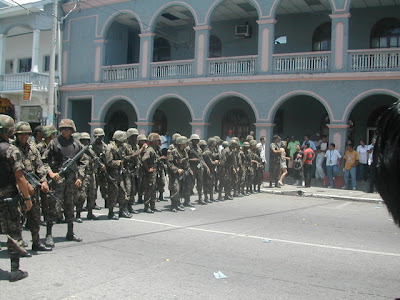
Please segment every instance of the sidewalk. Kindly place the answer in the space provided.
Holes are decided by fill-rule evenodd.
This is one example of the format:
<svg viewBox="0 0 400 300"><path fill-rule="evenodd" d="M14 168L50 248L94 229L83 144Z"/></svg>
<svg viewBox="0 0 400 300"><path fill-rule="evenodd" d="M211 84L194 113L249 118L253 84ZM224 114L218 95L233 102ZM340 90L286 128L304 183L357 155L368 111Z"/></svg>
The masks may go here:
<svg viewBox="0 0 400 300"><path fill-rule="evenodd" d="M269 182L264 182L262 188L262 192L278 195L290 195L310 197L323 198L351 201L356 201L374 203L378 203L382 201L381 196L377 192L373 193L367 193L368 187L368 183L362 181L358 181L357 184L358 185L357 190L345 190L332 188L332 189L323 186L320 180L313 179L310 188L300 187L293 185L295 180L288 178L284 180L285 185L280 188L269 188Z"/></svg>

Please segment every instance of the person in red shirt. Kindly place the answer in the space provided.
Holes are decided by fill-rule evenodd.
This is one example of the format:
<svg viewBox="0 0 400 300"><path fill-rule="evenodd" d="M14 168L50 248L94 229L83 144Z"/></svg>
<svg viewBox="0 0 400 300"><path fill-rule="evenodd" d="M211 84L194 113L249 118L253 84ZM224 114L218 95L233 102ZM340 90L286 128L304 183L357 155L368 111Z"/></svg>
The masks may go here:
<svg viewBox="0 0 400 300"><path fill-rule="evenodd" d="M310 187L311 185L312 167L313 161L315 158L315 154L314 152L310 147L309 141L304 144L304 146L303 165L304 169L305 187Z"/></svg>

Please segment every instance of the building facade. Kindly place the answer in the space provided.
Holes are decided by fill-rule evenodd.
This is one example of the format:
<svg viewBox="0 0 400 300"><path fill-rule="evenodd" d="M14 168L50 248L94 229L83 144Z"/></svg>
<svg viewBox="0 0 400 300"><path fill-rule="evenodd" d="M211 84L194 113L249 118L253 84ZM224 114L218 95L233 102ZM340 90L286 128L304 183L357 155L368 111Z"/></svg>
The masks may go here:
<svg viewBox="0 0 400 300"><path fill-rule="evenodd" d="M51 31L53 22L52 1L47 0L19 6L14 3L11 5L3 5L0 10L0 113L5 113L10 115L18 121L23 120L28 121L32 127L42 124L53 123L55 119L55 103L49 103L48 99L50 59L51 47L55 45L52 39ZM30 100L23 100L23 87L25 83L31 83L32 85Z"/></svg>
<svg viewBox="0 0 400 300"><path fill-rule="evenodd" d="M86 0L78 3L79 9L71 13L66 20L63 30L61 114L76 121L79 130L90 131L97 127L104 127L108 138L115 130L136 127L143 133L171 131L186 134L197 133L203 138L214 135L225 136L230 128L238 136L246 136L250 130L255 130L257 138L263 135L270 141L273 134L279 134L284 137L293 135L300 140L307 134L323 133L343 152L348 137L357 144L360 138L369 141L373 134L374 125L381 111L400 97L400 1L332 0L189 0L182 1L146 0ZM63 3L64 12L70 11L76 2Z"/></svg>

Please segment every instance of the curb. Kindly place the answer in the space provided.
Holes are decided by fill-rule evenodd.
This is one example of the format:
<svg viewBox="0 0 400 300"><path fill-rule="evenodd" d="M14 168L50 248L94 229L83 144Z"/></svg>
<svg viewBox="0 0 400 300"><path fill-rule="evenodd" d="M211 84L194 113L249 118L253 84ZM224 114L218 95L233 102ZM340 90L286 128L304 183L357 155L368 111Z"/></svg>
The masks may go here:
<svg viewBox="0 0 400 300"><path fill-rule="evenodd" d="M279 191L263 188L263 192L276 195L296 196L307 197L322 198L329 199L360 202L371 203L376 203L378 204L383 202L383 200L378 198L369 198L359 197L349 196L345 196L326 194L322 194L307 192L303 190L301 190Z"/></svg>

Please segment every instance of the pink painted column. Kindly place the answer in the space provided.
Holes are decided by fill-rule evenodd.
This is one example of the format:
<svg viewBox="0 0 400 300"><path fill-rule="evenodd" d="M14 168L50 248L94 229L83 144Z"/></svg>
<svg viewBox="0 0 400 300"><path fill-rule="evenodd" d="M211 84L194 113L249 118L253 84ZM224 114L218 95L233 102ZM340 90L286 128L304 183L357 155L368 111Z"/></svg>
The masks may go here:
<svg viewBox="0 0 400 300"><path fill-rule="evenodd" d="M349 125L345 124L327 124L327 125L329 129L329 143L335 143L336 147L337 150L343 155L345 151L347 139L347 131L349 127Z"/></svg>
<svg viewBox="0 0 400 300"><path fill-rule="evenodd" d="M276 19L263 19L261 20L256 20L259 26L258 35L258 62L257 73L273 73L273 58L275 35L275 29Z"/></svg>
<svg viewBox="0 0 400 300"><path fill-rule="evenodd" d="M154 36L157 34L148 32L148 33L139 34L140 40L140 52L139 63L140 61L139 70L139 77L142 79L150 79L151 77L151 64L150 64L153 60Z"/></svg>
<svg viewBox="0 0 400 300"><path fill-rule="evenodd" d="M145 134L147 137L152 131L152 129L153 123L144 121L145 122L138 121L136 122L137 128L140 134Z"/></svg>
<svg viewBox="0 0 400 300"><path fill-rule="evenodd" d="M340 14L331 14L330 17L332 21L332 27L331 50L331 70L334 72L342 72L347 70L348 64L348 52L349 30L349 25L350 13Z"/></svg>
<svg viewBox="0 0 400 300"><path fill-rule="evenodd" d="M199 135L201 139L203 139L207 140L208 138L208 127L210 124L211 123L197 122L190 122L192 123L188 123L192 126L192 132L193 134L197 134Z"/></svg>
<svg viewBox="0 0 400 300"><path fill-rule="evenodd" d="M195 46L194 69L194 75L197 77L207 76L207 60L209 53L209 42L211 26L205 25L201 26L194 27L195 33Z"/></svg>

